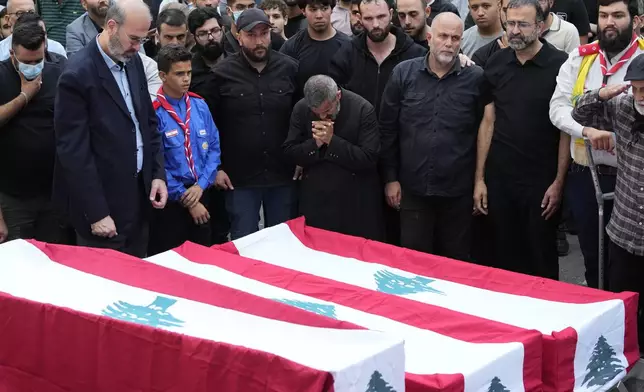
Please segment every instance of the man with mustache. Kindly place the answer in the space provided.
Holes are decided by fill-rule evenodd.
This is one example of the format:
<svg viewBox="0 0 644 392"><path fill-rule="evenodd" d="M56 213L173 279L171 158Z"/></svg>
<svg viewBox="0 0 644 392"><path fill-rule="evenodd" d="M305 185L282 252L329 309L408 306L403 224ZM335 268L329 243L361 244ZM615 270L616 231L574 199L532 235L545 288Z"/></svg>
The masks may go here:
<svg viewBox="0 0 644 392"><path fill-rule="evenodd" d="M102 31L105 22L105 18L110 2L109 0L82 0L81 3L86 12L71 23L66 28L66 47L67 55L70 56L84 47Z"/></svg>
<svg viewBox="0 0 644 392"><path fill-rule="evenodd" d="M60 77L55 103L54 121L57 156L54 178L54 198L65 208L76 231L78 245L113 249L139 257L145 257L147 250L150 206L161 210L166 204L167 195L161 138L157 131L157 119L148 94L143 64L137 52L146 39L152 18L148 7L142 0L120 0L111 5L107 12L104 31L70 61Z"/></svg>
<svg viewBox="0 0 644 392"><path fill-rule="evenodd" d="M193 10L188 17L188 28L195 38L195 44L192 62L192 74L190 91L195 93L205 98L209 97L210 92L208 88L208 84L214 76L213 71L214 67L224 59L226 55L222 46L222 42L224 30L222 18L215 9L206 7ZM207 208L210 214L211 242L216 245L227 241L230 228L230 223L225 206L225 196L222 190L211 187ZM211 113L215 113L218 109L212 106Z"/></svg>
<svg viewBox="0 0 644 392"><path fill-rule="evenodd" d="M485 67L486 90L484 102L488 104L479 130L475 179L474 200L475 211L488 216L493 233L494 267L557 280L559 274L557 244L558 211L569 161L569 138L552 124L548 116L549 102L556 85L555 78L567 55L540 37L546 17L537 0L511 0L508 4L506 24L508 47L500 50L489 59Z"/></svg>
<svg viewBox="0 0 644 392"><path fill-rule="evenodd" d="M463 22L455 13L447 12L437 15L427 37L431 50L426 56L404 61L394 68L383 95L379 118L382 145L381 162L387 201L391 208L400 209L400 229L401 245L408 248L467 261L470 255L470 229L472 209L472 190L477 129L483 108L480 102L483 98L480 89L484 81L483 70L477 66L462 67L458 56L463 32Z"/></svg>
<svg viewBox="0 0 644 392"><path fill-rule="evenodd" d="M372 104L375 108L376 117L378 114L384 89L395 66L406 60L424 56L427 51L422 46L415 44L413 40L400 29L392 25L393 11L385 0L364 0L359 4L360 20L366 34L362 34L352 37L351 42L343 45L333 58L329 70L330 76L341 86L360 95ZM400 227L398 211L387 206L386 211L387 242L398 244Z"/></svg>
<svg viewBox="0 0 644 392"><path fill-rule="evenodd" d="M237 19L236 29L241 51L225 58L214 67L212 83L208 87L209 94L208 98L215 122L220 132L222 163L216 179L216 185L225 191L226 205L231 222L231 239L237 239L258 230L260 207L263 207L265 226L271 226L281 223L294 217L297 203L294 179L295 166L286 159L281 147L288 133L291 112L297 95L297 62L291 58L270 49L271 33L271 24L264 11L254 8L244 10Z"/></svg>
<svg viewBox="0 0 644 392"><path fill-rule="evenodd" d="M237 37L238 37L239 33L236 26L236 23L241 14L248 9L255 8L256 6L255 0L228 0L228 16L233 19L234 23L231 24L229 31L225 32L223 40L223 47L227 55L231 55L240 51L241 47ZM280 50L285 41L280 34L270 31L271 38L270 39L270 44L272 49L278 51Z"/></svg>
<svg viewBox="0 0 644 392"><path fill-rule="evenodd" d="M598 287L598 268L599 262L598 239L598 209L583 137L589 137L596 129L579 124L572 116L572 111L576 101L585 91L599 88L605 85L621 83L629 65L634 58L644 52L644 43L633 30L637 16L637 9L625 0L599 0L598 41L580 47L572 52L557 76L557 86L550 103L550 118L557 127L571 136L570 151L573 159L567 179L566 190L566 200L570 208L578 230L578 236L586 270L585 277L589 287ZM614 154L604 151L593 150L593 157L597 167L601 187L604 194L615 190L617 160ZM609 223L613 202L606 202L604 210L605 224ZM606 251L602 262L606 264L609 258ZM605 244L610 240L605 236Z"/></svg>
<svg viewBox="0 0 644 392"><path fill-rule="evenodd" d="M360 20L360 11L359 6L362 0L352 0L351 7L350 21L352 34L355 36L360 34L365 30Z"/></svg>
<svg viewBox="0 0 644 392"><path fill-rule="evenodd" d="M426 21L427 21L431 13L431 7L428 5L427 0L398 0L396 5L397 9L397 12L401 27L416 43L428 49L427 35L429 28Z"/></svg>

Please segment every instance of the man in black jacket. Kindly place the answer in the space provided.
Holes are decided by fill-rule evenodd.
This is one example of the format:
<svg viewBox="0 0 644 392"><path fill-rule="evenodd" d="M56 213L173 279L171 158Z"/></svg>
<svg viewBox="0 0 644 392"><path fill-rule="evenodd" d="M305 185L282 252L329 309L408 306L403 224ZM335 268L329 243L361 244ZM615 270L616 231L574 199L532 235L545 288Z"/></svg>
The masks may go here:
<svg viewBox="0 0 644 392"><path fill-rule="evenodd" d="M377 168L380 139L376 117L373 106L363 98L347 90L340 89L330 76L314 75L304 85L304 98L297 103L293 111L288 137L284 144L284 152L303 168L303 177L300 188L300 213L304 215L308 224L324 229L374 240L382 240L382 225L380 203L380 191Z"/></svg>
<svg viewBox="0 0 644 392"><path fill-rule="evenodd" d="M363 0L359 5L361 20L365 33L353 37L351 42L345 43L336 54L332 60L329 71L330 75L339 85L360 95L374 106L378 115L383 91L395 66L405 60L424 56L428 50L414 43L413 39L391 23L393 12L385 0ZM400 221L399 214L397 210L386 205L383 200L385 219L386 241L393 244L399 245Z"/></svg>
<svg viewBox="0 0 644 392"><path fill-rule="evenodd" d="M378 114L382 94L391 73L396 65L405 60L424 56L427 50L417 44L401 30L391 25L393 11L384 0L363 0L360 6L361 21L366 33L353 37L351 41L343 44L331 61L329 73L337 84L360 95L374 105Z"/></svg>

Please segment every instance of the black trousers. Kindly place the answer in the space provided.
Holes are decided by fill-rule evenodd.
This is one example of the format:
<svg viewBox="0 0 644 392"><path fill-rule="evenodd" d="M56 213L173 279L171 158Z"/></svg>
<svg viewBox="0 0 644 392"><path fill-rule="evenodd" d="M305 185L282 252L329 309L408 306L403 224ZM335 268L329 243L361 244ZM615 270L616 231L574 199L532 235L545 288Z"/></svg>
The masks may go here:
<svg viewBox="0 0 644 392"><path fill-rule="evenodd" d="M640 350L644 349L644 296L644 256L639 256L629 252L613 242L611 240L608 244L609 264L608 276L609 290L615 292L629 291L639 293L638 310L638 335Z"/></svg>
<svg viewBox="0 0 644 392"><path fill-rule="evenodd" d="M124 224L121 222L115 222L119 234L112 238L105 238L92 235L82 236L77 232L77 246L112 249L140 258L146 257L149 237L149 224L151 205L143 183L142 174L137 182L138 187L139 201L138 205L134 208L128 224Z"/></svg>
<svg viewBox="0 0 644 392"><path fill-rule="evenodd" d="M8 240L19 239L34 239L44 242L62 244L73 244L73 229L70 229L66 223L62 213L54 207L49 195L45 196L39 196L28 198L22 198L0 193L0 208L8 228Z"/></svg>
<svg viewBox="0 0 644 392"><path fill-rule="evenodd" d="M541 205L543 197L549 185L541 184L518 184L498 177L495 181L488 180L488 214L493 240L494 267L536 276L558 280L559 273L557 246L556 242L559 219L559 213L547 220L541 216L543 212Z"/></svg>
<svg viewBox="0 0 644 392"><path fill-rule="evenodd" d="M151 256L177 247L188 241L207 246L212 245L211 232L211 223L210 221L205 224L196 224L190 214L189 210L181 205L180 202L173 201L168 203L164 209L154 211L150 231L150 239L148 249L148 255ZM210 190L205 190L200 201L209 211L212 221L213 215L209 208L209 202Z"/></svg>
<svg viewBox="0 0 644 392"><path fill-rule="evenodd" d="M401 245L407 248L460 260L469 260L471 244L471 219L473 200L471 194L457 197L421 196L403 191L401 202L400 220L401 232Z"/></svg>
<svg viewBox="0 0 644 392"><path fill-rule="evenodd" d="M207 207L211 217L210 223L211 233L211 244L222 244L228 241L231 225L228 213L226 209L226 204L225 191L212 187L208 189L210 201Z"/></svg>

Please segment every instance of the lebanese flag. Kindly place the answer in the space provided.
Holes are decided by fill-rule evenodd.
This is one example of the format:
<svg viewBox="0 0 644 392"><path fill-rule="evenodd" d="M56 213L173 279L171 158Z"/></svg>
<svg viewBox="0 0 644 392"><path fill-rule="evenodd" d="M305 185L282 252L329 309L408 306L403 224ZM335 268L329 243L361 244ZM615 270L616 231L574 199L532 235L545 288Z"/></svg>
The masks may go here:
<svg viewBox="0 0 644 392"><path fill-rule="evenodd" d="M276 391L347 392L404 391L405 346L401 338L302 310L281 302L270 300L194 277L113 251L54 245L16 240L0 246L0 391L75 392L103 392L165 391L169 392L230 391L260 392Z"/></svg>
<svg viewBox="0 0 644 392"><path fill-rule="evenodd" d="M523 388L516 377L516 368L498 358L502 367L486 370L483 377L462 353L440 349L436 355L416 356L410 352L413 344L407 344L407 386L413 386L426 369L420 365L430 361L438 373L453 374L450 364L461 360L459 375L464 378L465 390L483 390L481 379L498 379L511 391L542 389L546 391L606 391L616 384L639 357L636 332L637 294L628 292L617 294L471 264L326 231L306 226L302 218L260 231L218 248L243 257L235 263L230 260L205 254L203 249L187 244L177 250L180 255L193 262L208 264L258 282L312 298L314 303L327 303L354 309L475 345L494 344L519 345L523 354ZM343 317L343 320L369 328L400 334L409 342L407 331L389 326L376 327L356 317ZM529 333L539 331L541 344L533 345ZM237 287L241 290L266 297L260 290ZM203 270L200 274L186 272L213 281ZM490 387L490 391L502 391L506 389ZM290 300L295 307L308 308Z"/></svg>

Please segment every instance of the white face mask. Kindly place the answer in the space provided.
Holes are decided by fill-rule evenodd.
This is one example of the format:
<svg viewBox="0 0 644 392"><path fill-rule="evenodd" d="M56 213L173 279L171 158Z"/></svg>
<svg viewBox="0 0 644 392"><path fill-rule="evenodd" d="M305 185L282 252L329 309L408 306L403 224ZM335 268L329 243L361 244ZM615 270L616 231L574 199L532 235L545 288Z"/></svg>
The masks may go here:
<svg viewBox="0 0 644 392"><path fill-rule="evenodd" d="M44 67L44 60L37 64L25 64L20 62L16 60L18 64L18 69L21 74L28 80L32 80L37 78L42 72Z"/></svg>
<svg viewBox="0 0 644 392"><path fill-rule="evenodd" d="M243 11L233 11L233 18L234 22L238 22L237 21Z"/></svg>

